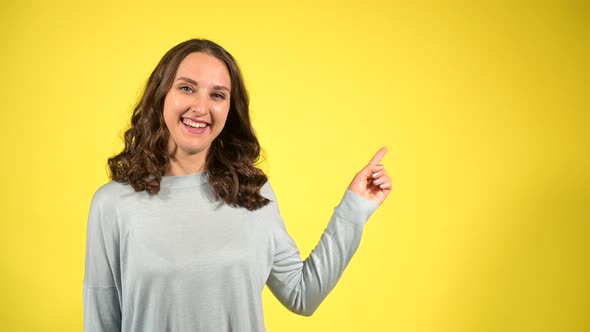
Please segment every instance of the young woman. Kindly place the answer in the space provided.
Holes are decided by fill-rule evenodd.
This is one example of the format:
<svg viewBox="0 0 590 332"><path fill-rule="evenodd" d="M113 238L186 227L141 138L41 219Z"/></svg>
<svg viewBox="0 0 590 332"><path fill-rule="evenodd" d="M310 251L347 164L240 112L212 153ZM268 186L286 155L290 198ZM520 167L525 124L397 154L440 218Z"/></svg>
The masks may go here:
<svg viewBox="0 0 590 332"><path fill-rule="evenodd" d="M143 96L133 112L131 126L124 135L125 146L122 152L108 160L112 181L98 189L92 200L88 221L84 292L84 331L265 331L261 295L265 284L287 308L300 315L311 315L335 285L358 246L364 223L389 194L391 185L385 169L379 163L386 151L382 148L353 179L314 251L303 261L281 218L274 194L265 174L255 166L259 158L260 148L249 118L249 98L239 69L233 57L219 45L207 40L193 39L179 44L166 53L149 78Z"/></svg>

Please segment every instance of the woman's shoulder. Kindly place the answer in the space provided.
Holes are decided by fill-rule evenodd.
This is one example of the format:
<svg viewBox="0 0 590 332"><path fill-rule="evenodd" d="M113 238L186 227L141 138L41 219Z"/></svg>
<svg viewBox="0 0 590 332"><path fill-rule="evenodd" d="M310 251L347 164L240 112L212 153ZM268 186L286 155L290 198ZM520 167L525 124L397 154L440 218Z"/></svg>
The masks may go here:
<svg viewBox="0 0 590 332"><path fill-rule="evenodd" d="M115 181L111 181L99 187L95 192L92 199L92 204L102 206L115 204L123 199L123 198L139 194L128 184Z"/></svg>
<svg viewBox="0 0 590 332"><path fill-rule="evenodd" d="M264 197L268 198L270 200L274 200L275 196L274 192L269 180L267 180L260 188L260 194Z"/></svg>

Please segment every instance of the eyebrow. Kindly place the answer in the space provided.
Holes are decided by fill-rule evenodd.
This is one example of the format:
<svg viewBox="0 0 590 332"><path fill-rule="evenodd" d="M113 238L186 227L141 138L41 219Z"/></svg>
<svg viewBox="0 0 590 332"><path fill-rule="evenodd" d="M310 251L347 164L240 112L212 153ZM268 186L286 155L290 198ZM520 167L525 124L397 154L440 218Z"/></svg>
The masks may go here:
<svg viewBox="0 0 590 332"><path fill-rule="evenodd" d="M179 80L183 80L188 82L194 85L198 85L198 82L190 78L186 77L183 76L176 79L177 81ZM230 92L230 89L222 85L216 85L212 87L215 90L225 90L229 92Z"/></svg>

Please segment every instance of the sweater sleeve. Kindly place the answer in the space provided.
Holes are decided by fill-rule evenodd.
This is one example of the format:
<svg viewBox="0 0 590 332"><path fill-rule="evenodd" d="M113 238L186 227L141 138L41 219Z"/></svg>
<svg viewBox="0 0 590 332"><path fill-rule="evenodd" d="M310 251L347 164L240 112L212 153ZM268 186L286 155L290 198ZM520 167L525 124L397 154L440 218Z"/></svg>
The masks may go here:
<svg viewBox="0 0 590 332"><path fill-rule="evenodd" d="M105 194L99 189L92 200L88 219L85 266L85 274L83 288L83 305L84 331L88 332L101 331L121 331L120 291L119 253L118 233L112 209L107 207Z"/></svg>
<svg viewBox="0 0 590 332"><path fill-rule="evenodd" d="M364 225L378 205L347 189L339 205L335 208L328 225L315 248L305 261L301 260L297 246L287 232L283 221L280 215L272 189L268 185L270 193L268 197L276 210L274 244L275 249L272 269L267 284L270 290L285 307L297 314L308 316L313 314L323 300L335 286L359 245Z"/></svg>

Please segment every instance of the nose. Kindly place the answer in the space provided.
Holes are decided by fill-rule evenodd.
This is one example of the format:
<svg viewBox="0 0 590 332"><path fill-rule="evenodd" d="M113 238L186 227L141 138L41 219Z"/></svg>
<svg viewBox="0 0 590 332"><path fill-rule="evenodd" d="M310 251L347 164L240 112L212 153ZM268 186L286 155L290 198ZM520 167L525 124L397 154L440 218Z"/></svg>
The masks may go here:
<svg viewBox="0 0 590 332"><path fill-rule="evenodd" d="M191 104L190 109L190 111L196 115L197 116L202 116L206 114L207 114L208 110L207 98L199 93L195 95L194 99Z"/></svg>

